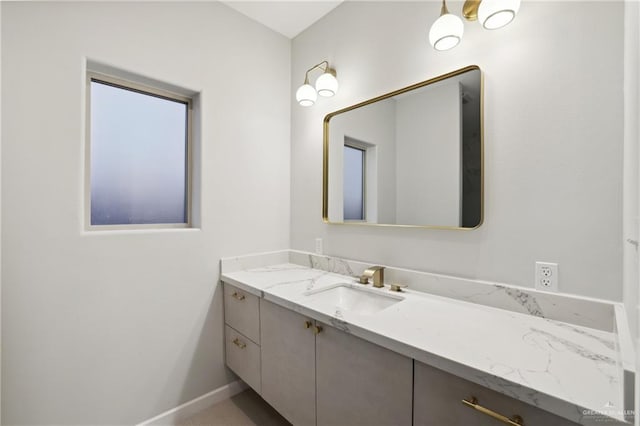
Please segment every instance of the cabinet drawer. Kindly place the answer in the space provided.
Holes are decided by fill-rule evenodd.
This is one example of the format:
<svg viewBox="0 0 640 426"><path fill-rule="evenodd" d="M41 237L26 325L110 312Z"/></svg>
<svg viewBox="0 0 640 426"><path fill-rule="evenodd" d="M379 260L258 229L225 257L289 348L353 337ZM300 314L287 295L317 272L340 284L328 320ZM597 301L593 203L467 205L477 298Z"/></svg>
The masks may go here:
<svg viewBox="0 0 640 426"><path fill-rule="evenodd" d="M504 423L463 404L461 400L475 397L479 405L501 414L510 418L514 415L519 415L527 426L545 425L562 426L577 426L577 424L533 406L507 396L422 363L415 360L414 371L414 426L440 425L457 426L504 426Z"/></svg>
<svg viewBox="0 0 640 426"><path fill-rule="evenodd" d="M246 337L229 326L225 326L225 353L227 366L232 370L246 383L257 392L261 394L261 376L260 347Z"/></svg>
<svg viewBox="0 0 640 426"><path fill-rule="evenodd" d="M226 283L224 283L224 297L225 323L246 336L254 342L260 345L259 312L259 298L255 296Z"/></svg>

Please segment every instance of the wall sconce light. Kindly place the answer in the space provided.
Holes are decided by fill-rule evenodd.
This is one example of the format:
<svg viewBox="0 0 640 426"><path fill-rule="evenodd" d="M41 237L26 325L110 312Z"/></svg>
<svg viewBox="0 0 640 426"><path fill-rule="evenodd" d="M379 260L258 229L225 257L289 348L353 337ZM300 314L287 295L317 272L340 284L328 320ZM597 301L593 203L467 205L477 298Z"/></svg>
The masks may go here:
<svg viewBox="0 0 640 426"><path fill-rule="evenodd" d="M338 89L338 82L336 78L336 70L330 67L328 61L324 61L315 65L305 72L305 77L304 84L297 89L296 94L296 99L301 106L312 106L317 99L318 94L324 97L330 97L335 95ZM315 89L309 82L308 74L315 69L320 69L324 72L317 79L315 83Z"/></svg>
<svg viewBox="0 0 640 426"><path fill-rule="evenodd" d="M429 40L432 46L437 50L448 50L456 46L460 41L462 37L464 29L464 25L461 19L457 16L449 13L445 1L443 0L442 4L440 17L433 23L429 32Z"/></svg>
<svg viewBox="0 0 640 426"><path fill-rule="evenodd" d="M492 30L503 27L510 23L515 17L518 12L521 0L466 0L462 9L464 18L469 21L473 21L478 20L483 28ZM440 16L432 25L429 34L429 40L432 46L437 50L447 50L456 46L462 37L463 31L463 24L461 19L454 15L449 13L446 7L445 0L443 2Z"/></svg>

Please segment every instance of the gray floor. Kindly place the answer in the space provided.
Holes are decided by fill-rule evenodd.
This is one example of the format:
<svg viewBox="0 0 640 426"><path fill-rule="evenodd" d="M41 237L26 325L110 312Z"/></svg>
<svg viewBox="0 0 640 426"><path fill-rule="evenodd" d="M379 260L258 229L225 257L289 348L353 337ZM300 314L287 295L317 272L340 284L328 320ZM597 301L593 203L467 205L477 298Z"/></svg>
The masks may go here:
<svg viewBox="0 0 640 426"><path fill-rule="evenodd" d="M176 426L291 426L286 420L270 406L256 393L253 390L249 389L236 395L229 399L214 405L200 412L193 416L178 423Z"/></svg>

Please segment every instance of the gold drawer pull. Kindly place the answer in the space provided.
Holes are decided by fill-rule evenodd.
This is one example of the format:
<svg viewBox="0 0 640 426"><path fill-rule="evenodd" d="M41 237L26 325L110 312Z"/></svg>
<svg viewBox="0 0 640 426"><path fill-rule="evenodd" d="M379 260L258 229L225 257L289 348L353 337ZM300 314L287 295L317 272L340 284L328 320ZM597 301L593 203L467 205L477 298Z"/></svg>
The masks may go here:
<svg viewBox="0 0 640 426"><path fill-rule="evenodd" d="M309 329L312 325L312 322L308 320L306 321L305 321L304 325L305 329Z"/></svg>
<svg viewBox="0 0 640 426"><path fill-rule="evenodd" d="M314 329L314 334L316 335L320 334L323 330L323 327L321 326L315 326Z"/></svg>
<svg viewBox="0 0 640 426"><path fill-rule="evenodd" d="M233 343L241 349L244 349L246 347L246 343L243 342L238 339L240 338L235 338L233 341Z"/></svg>
<svg viewBox="0 0 640 426"><path fill-rule="evenodd" d="M237 293L239 292L234 292L231 296L240 301L241 301L245 299L245 295L241 294Z"/></svg>
<svg viewBox="0 0 640 426"><path fill-rule="evenodd" d="M462 403L491 417L511 426L524 426L524 421L522 417L518 415L514 415L510 418L489 409L478 404L478 399L474 397L471 397L470 400L463 399Z"/></svg>

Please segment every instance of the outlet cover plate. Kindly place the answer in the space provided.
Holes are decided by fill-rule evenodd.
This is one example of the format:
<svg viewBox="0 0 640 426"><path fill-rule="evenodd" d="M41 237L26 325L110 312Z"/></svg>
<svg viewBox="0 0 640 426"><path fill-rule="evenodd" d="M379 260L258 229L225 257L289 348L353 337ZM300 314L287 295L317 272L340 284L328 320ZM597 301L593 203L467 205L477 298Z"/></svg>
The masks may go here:
<svg viewBox="0 0 640 426"><path fill-rule="evenodd" d="M558 270L558 263L540 262L536 262L535 267L535 288L538 290L553 292L558 292L559 277Z"/></svg>

